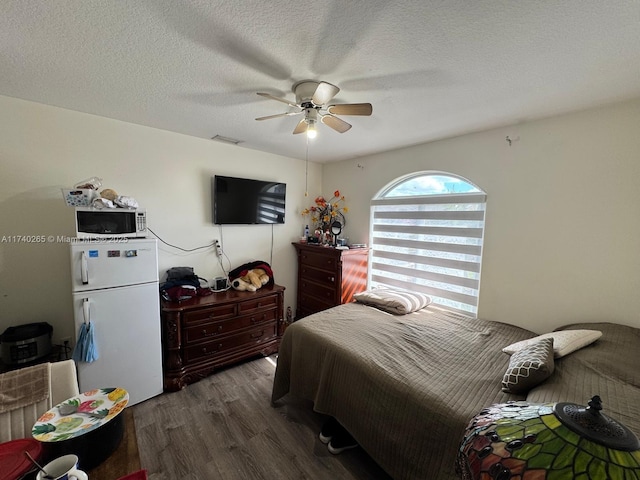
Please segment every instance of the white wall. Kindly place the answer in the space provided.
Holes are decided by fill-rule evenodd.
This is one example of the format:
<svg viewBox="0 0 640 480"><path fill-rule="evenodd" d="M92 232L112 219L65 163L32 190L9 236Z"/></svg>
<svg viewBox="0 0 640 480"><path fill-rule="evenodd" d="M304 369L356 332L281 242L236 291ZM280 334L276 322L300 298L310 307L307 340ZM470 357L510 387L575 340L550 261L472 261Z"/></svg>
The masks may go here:
<svg viewBox="0 0 640 480"><path fill-rule="evenodd" d="M467 178L487 192L488 199L479 310L479 317L518 325L541 333L567 323L609 321L640 327L640 99L620 104L468 135L323 166L323 184L328 189L340 188L347 197L351 209L345 234L353 242L368 242L370 199L383 187L401 175L417 171L437 170L451 172ZM515 140L510 147L505 140L506 135Z"/></svg>
<svg viewBox="0 0 640 480"><path fill-rule="evenodd" d="M72 210L64 205L59 189L96 174L104 179L105 186L134 197L148 209L150 227L166 241L188 249L209 243L213 238L222 238L232 267L254 259L270 261L271 226L240 226L219 228L211 223L210 178L215 173L277 180L287 182L287 224L274 228L273 265L277 282L287 287L284 304L295 307L295 255L290 243L298 239L305 221L297 214L319 194L329 195L337 188L345 195L350 209L344 234L353 242L368 242L369 201L380 189L399 176L419 170L445 170L468 178L489 193L479 314L484 318L511 323L540 332L577 321L614 321L640 327L640 247L640 189L637 184L640 177L640 100L459 137L323 166L310 163L309 198L304 197L304 162L284 157L0 96L0 333L7 326L46 320L54 326L54 340L73 335L68 245L64 243L25 244L6 240L14 235L73 235ZM201 276L211 278L222 274L212 249L190 254L160 245L160 274L172 266L192 265ZM510 148L504 137L516 139Z"/></svg>
<svg viewBox="0 0 640 480"><path fill-rule="evenodd" d="M224 266L229 269L251 260L263 260L271 263L277 283L285 286L285 304L295 309L296 254L290 242L299 239L304 225L299 213L309 200L304 197L305 162L298 160L62 109L0 96L0 333L8 326L47 320L54 328L54 342L66 337L74 337L71 307L69 253L67 243L55 241L33 244L14 240L19 235L73 236L73 210L64 204L60 189L92 176L103 177L103 187L115 189L119 194L133 196L148 212L149 227L166 242L188 249L209 244L215 238L223 240L223 249L231 261ZM218 227L212 224L210 202L210 177L215 174L277 180L287 183L286 225L272 227L267 225ZM171 266L192 266L200 276L210 279L223 274L212 248L186 254L159 242L160 276ZM320 191L321 169L318 164L309 163L309 194L316 196ZM273 252L270 247L273 227Z"/></svg>

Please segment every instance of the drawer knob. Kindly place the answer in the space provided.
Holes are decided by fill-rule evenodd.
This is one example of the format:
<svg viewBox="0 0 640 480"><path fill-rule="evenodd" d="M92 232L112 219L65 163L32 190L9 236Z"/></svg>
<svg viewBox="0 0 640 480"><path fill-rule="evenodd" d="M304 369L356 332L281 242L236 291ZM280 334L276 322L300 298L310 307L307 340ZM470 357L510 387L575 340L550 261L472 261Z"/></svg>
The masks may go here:
<svg viewBox="0 0 640 480"><path fill-rule="evenodd" d="M205 336L213 336L222 331L224 326L220 325L217 328L217 330L212 332L209 332L206 328L202 330L202 335Z"/></svg>
<svg viewBox="0 0 640 480"><path fill-rule="evenodd" d="M203 346L202 351L205 354L209 354L216 353L222 346L222 344L218 344L215 350L208 350L208 348Z"/></svg>
<svg viewBox="0 0 640 480"><path fill-rule="evenodd" d="M253 333L249 336L254 339L262 337L264 335L264 331L260 331L259 333Z"/></svg>
<svg viewBox="0 0 640 480"><path fill-rule="evenodd" d="M333 276L329 277L329 281L332 282L336 281L335 280L335 278L336 277Z"/></svg>

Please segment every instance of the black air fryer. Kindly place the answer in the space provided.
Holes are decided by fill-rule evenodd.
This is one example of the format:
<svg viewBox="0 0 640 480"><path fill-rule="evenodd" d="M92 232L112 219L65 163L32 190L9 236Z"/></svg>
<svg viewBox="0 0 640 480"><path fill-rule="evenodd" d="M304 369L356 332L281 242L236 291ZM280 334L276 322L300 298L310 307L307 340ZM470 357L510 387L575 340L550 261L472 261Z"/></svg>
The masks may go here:
<svg viewBox="0 0 640 480"><path fill-rule="evenodd" d="M7 328L0 337L0 357L5 365L18 365L36 361L50 354L52 348L52 344L51 340L53 328L51 325L45 322L34 323L21 325Z"/></svg>

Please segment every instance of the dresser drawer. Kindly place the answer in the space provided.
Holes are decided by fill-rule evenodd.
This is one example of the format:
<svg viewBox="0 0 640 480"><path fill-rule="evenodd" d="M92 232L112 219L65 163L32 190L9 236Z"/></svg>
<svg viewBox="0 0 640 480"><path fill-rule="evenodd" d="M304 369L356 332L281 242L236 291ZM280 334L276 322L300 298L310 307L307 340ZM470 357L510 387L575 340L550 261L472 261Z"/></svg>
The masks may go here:
<svg viewBox="0 0 640 480"><path fill-rule="evenodd" d="M305 306L304 304L298 303L296 313L296 320L300 319L317 312L320 310L310 308Z"/></svg>
<svg viewBox="0 0 640 480"><path fill-rule="evenodd" d="M217 322L200 323L199 325L192 326L185 328L185 343L190 344L213 338L229 335L240 330L276 320L277 314L277 310L273 308L265 311L259 311L252 314Z"/></svg>
<svg viewBox="0 0 640 480"><path fill-rule="evenodd" d="M236 304L223 304L225 305L213 306L202 309L185 312L183 318L184 318L183 325L188 326L195 323L217 321L227 319L236 316Z"/></svg>
<svg viewBox="0 0 640 480"><path fill-rule="evenodd" d="M239 348L246 348L266 342L276 337L277 331L277 326L275 322L262 325L258 328L253 329L234 335L225 337L185 348L184 354L185 364L189 364L198 361L203 361L220 354Z"/></svg>
<svg viewBox="0 0 640 480"><path fill-rule="evenodd" d="M334 299L334 295L318 296L315 291L312 293L304 293L299 294L298 307L304 310L315 312L336 306L337 304Z"/></svg>
<svg viewBox="0 0 640 480"><path fill-rule="evenodd" d="M306 280L312 281L326 286L335 290L338 280L335 272L330 272L306 266L301 266L300 268L301 276Z"/></svg>
<svg viewBox="0 0 640 480"><path fill-rule="evenodd" d="M245 301L238 303L238 315L250 313L255 311L267 309L276 308L278 304L278 298L274 295L273 295Z"/></svg>
<svg viewBox="0 0 640 480"><path fill-rule="evenodd" d="M338 258L333 256L329 256L325 253L318 252L318 253L304 251L300 253L300 262L301 266L310 266L332 271L335 272L338 268ZM323 248L322 246L317 248Z"/></svg>
<svg viewBox="0 0 640 480"><path fill-rule="evenodd" d="M336 304L339 299L337 290L332 286L321 285L314 282L311 282L305 279L300 281L299 286L299 293L305 297L313 297L325 302Z"/></svg>

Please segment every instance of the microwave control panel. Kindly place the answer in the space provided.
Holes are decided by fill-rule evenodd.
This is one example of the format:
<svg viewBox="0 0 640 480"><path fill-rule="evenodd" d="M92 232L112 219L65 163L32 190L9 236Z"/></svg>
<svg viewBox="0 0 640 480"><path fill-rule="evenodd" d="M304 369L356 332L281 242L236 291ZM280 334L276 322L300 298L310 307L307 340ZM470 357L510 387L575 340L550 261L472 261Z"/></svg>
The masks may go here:
<svg viewBox="0 0 640 480"><path fill-rule="evenodd" d="M142 232L146 230L146 215L143 213L137 213L136 220L136 225L137 231Z"/></svg>

